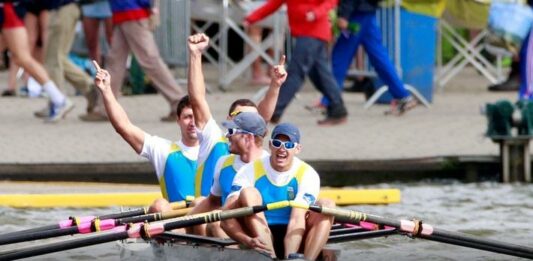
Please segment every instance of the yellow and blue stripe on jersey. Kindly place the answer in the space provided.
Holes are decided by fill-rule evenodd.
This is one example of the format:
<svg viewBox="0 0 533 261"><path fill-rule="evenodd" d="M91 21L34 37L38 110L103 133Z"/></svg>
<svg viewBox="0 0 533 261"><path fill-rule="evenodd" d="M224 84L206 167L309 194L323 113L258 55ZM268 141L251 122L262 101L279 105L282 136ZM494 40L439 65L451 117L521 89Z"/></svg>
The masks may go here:
<svg viewBox="0 0 533 261"><path fill-rule="evenodd" d="M163 197L167 199L169 202L173 202L185 200L189 196L194 196L194 184L197 165L197 161L188 159L183 153L178 144L172 143L165 165L164 174L160 177L159 181Z"/></svg>
<svg viewBox="0 0 533 261"><path fill-rule="evenodd" d="M217 162L221 157L229 154L229 147L226 139L223 138L213 147L204 163L200 165L196 173L195 184L195 197L204 196L208 196L210 192L210 189L213 183L213 176Z"/></svg>
<svg viewBox="0 0 533 261"><path fill-rule="evenodd" d="M236 155L232 154L226 158L222 166L219 178L219 180L221 191L221 204L224 205L227 197L232 191L231 189L234 177L235 177L236 173L236 171L233 165L235 161Z"/></svg>
<svg viewBox="0 0 533 261"><path fill-rule="evenodd" d="M303 162L301 164L296 171L295 175L286 184L278 185L273 184L268 177L264 166L262 160L256 160L254 163L255 183L255 187L261 195L264 204L286 200L293 200L298 193L298 188L306 171L310 166ZM265 211L265 215L268 225L285 225L289 223L291 208L283 208L281 209Z"/></svg>

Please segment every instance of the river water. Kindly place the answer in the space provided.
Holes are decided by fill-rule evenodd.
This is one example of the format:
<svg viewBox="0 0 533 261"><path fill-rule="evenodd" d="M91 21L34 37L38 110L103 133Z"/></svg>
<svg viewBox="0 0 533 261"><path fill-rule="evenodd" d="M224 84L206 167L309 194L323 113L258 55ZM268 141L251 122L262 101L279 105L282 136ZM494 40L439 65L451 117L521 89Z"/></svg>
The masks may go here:
<svg viewBox="0 0 533 261"><path fill-rule="evenodd" d="M391 218L419 219L438 228L472 234L487 238L533 247L533 185L488 183L475 183L465 184L452 181L404 183L371 186L374 188L399 188L402 192L402 199L400 204L369 206L353 206L349 208ZM386 238L379 238L334 245L331 247L341 249L341 260L510 260L517 260L521 259L493 253L402 236L390 236ZM0 208L0 231L7 232L54 223L71 215L104 214L117 211L117 208L92 209L22 209ZM37 257L33 260L119 260L117 243L105 244ZM0 246L0 251L16 248L27 244Z"/></svg>

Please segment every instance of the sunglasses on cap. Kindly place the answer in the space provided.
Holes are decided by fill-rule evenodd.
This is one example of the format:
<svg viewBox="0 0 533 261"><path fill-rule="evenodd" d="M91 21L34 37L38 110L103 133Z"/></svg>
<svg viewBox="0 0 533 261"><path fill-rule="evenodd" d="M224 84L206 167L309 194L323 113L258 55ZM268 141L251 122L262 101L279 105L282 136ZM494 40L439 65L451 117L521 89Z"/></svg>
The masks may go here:
<svg viewBox="0 0 533 261"><path fill-rule="evenodd" d="M288 150L294 149L297 143L289 141L282 141L278 139L274 139L270 140L271 145L276 148L281 148L281 146Z"/></svg>
<svg viewBox="0 0 533 261"><path fill-rule="evenodd" d="M242 114L242 111L236 110L232 112L229 114L231 117L234 117L240 114L241 112Z"/></svg>
<svg viewBox="0 0 533 261"><path fill-rule="evenodd" d="M228 137L232 136L236 134L248 134L255 135L252 133L241 129L235 128L229 128L227 131L225 136Z"/></svg>

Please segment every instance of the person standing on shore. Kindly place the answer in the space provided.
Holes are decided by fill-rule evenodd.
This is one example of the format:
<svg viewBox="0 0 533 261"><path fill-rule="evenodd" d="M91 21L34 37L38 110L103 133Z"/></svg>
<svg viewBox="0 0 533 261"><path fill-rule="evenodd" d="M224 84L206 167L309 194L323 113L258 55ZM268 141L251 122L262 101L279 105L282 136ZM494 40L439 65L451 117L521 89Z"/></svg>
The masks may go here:
<svg viewBox="0 0 533 261"><path fill-rule="evenodd" d="M327 52L327 44L332 39L331 27L328 12L336 6L336 0L268 0L265 4L246 17L244 22L245 26L252 25L270 15L286 3L287 7L287 12L291 34L295 41L292 56L287 69L288 77L281 90L271 122L278 123L283 113L303 84L306 75L309 75L311 81L318 90L331 101L327 108L326 118L318 121L318 125L335 125L345 123L347 119L347 112L338 87L332 73Z"/></svg>
<svg viewBox="0 0 533 261"><path fill-rule="evenodd" d="M12 59L20 66L42 86L44 90L49 96L49 100L48 112L45 118L45 122L57 122L64 118L75 106L58 88L56 84L50 77L43 66L33 58L30 51L28 35L27 31L22 21L25 11L20 0L14 0L12 1L0 1L0 23L1 36L8 49L12 55Z"/></svg>
<svg viewBox="0 0 533 261"><path fill-rule="evenodd" d="M530 31L523 43L519 54L520 56L520 79L519 100L533 100L533 34L533 27ZM533 0L528 0L529 7L533 9Z"/></svg>
<svg viewBox="0 0 533 261"><path fill-rule="evenodd" d="M151 207L151 210L156 212L170 210L169 202L173 202L185 200L189 196L194 196L194 184L197 165L197 160L199 144L194 121L194 117L188 96L184 96L179 102L176 109L176 121L180 130L181 137L179 141L174 142L155 136L150 135L132 123L129 119L125 111L115 98L111 85L111 77L109 72L100 68L98 64L94 62L97 71L95 79L95 85L100 92L103 98L103 103L110 121L116 131L134 150L138 154L150 160L155 170L161 189L164 199L157 199Z"/></svg>
<svg viewBox="0 0 533 261"><path fill-rule="evenodd" d="M338 86L342 89L346 75L359 46L363 45L371 64L375 69L380 79L388 86L388 90L394 98L393 106L390 112L396 115L401 115L414 107L419 103L409 94L390 60L386 48L382 45L381 32L377 24L376 15L379 0L340 0L339 6L337 10L338 15L337 24L341 32L334 46L332 53L332 62L333 72ZM324 97L321 102L327 105L329 101L328 97Z"/></svg>
<svg viewBox="0 0 533 261"><path fill-rule="evenodd" d="M78 4L73 0L58 1L59 5L54 9L49 11L48 33L47 37L48 41L45 47L45 66L50 76L58 85L64 91L64 81L66 80L78 91L84 95L87 101L86 112L91 113L96 103L96 91L94 88L93 81L90 76L72 62L68 57L74 41L76 24L79 19L81 14ZM35 117L46 117L48 113L48 107L34 113Z"/></svg>
<svg viewBox="0 0 533 261"><path fill-rule="evenodd" d="M107 59L107 68L116 80L112 84L112 90L116 98L121 94L121 89L126 70L126 64L128 56L131 52L135 57L143 70L153 83L158 92L162 94L169 104L171 109L169 113L161 118L162 121L173 122L175 119L175 109L180 99L184 94L183 90L179 87L169 69L161 57L152 31L156 25L150 23L152 15L156 17L159 15L159 0L152 1L148 0L109 0L113 16L112 17L114 27L113 31L111 47ZM99 99L93 112L88 114L81 118L83 121L107 121L107 116Z"/></svg>

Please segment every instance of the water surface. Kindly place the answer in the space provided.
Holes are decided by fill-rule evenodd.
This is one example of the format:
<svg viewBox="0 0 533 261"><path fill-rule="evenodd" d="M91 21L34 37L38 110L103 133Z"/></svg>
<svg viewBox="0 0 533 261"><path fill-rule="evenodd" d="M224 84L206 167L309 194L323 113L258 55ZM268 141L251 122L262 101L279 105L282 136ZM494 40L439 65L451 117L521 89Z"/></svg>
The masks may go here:
<svg viewBox="0 0 533 261"><path fill-rule="evenodd" d="M391 218L419 219L438 228L472 234L487 238L533 247L533 185L488 183L477 183L465 184L452 181L443 181L439 182L427 182L392 184L372 186L372 188L399 188L402 192L401 204L370 206L353 206L349 208ZM510 260L520 259L493 253L402 236L389 236L389 237L358 241L333 245L334 248L342 249L341 260ZM8 232L50 224L73 215L82 215L91 214L100 215L118 211L120 208L88 209L22 209L0 208L0 231ZM117 243L105 244L41 256L32 260L119 260ZM0 251L16 248L27 244L22 243L17 245L0 246Z"/></svg>

